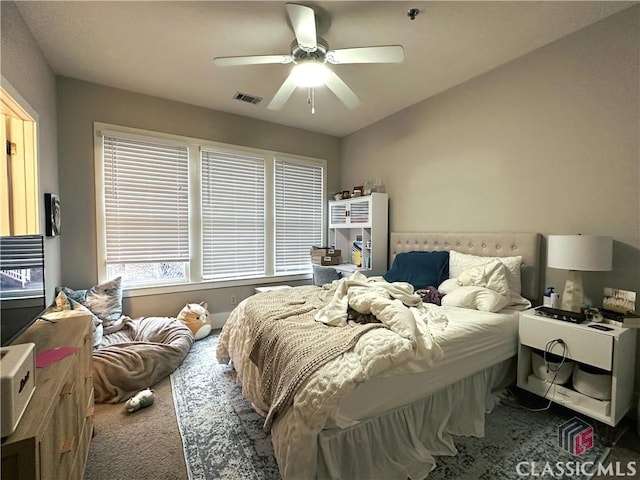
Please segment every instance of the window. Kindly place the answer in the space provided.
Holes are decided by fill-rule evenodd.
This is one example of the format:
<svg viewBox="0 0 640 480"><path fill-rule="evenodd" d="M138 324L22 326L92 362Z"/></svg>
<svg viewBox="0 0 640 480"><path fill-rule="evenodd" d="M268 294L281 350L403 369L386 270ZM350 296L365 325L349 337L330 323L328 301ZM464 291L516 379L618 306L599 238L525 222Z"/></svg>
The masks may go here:
<svg viewBox="0 0 640 480"><path fill-rule="evenodd" d="M96 196L98 227L98 256L100 282L120 275L128 288L208 282L253 281L258 278L311 273L309 248L323 243L325 161L126 128L96 123Z"/></svg>
<svg viewBox="0 0 640 480"><path fill-rule="evenodd" d="M306 271L309 266L310 246L322 246L323 218L323 167L283 159L275 158L275 221L276 255L275 272L280 273Z"/></svg>
<svg viewBox="0 0 640 480"><path fill-rule="evenodd" d="M188 154L186 146L159 143L104 135L103 140L103 168L105 223L105 260L108 278L122 276L125 284L186 280L189 255L188 222Z"/></svg>
<svg viewBox="0 0 640 480"><path fill-rule="evenodd" d="M265 276L265 163L262 156L216 150L201 150L201 194L203 249L203 279L212 280Z"/></svg>

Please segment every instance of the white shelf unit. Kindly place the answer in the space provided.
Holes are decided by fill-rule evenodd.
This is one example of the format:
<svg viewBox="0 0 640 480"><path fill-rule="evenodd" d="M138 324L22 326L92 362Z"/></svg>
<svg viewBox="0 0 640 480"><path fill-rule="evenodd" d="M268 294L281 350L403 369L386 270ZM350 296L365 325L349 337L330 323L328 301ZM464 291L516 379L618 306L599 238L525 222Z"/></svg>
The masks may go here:
<svg viewBox="0 0 640 480"><path fill-rule="evenodd" d="M388 269L388 194L375 192L370 195L348 199L329 202L329 228L328 237L330 246L342 250L342 264L334 266L337 270L348 273L358 270L367 275L383 275ZM352 246L360 237L362 241L362 253L360 267L352 262Z"/></svg>
<svg viewBox="0 0 640 480"><path fill-rule="evenodd" d="M636 330L603 324L613 330L603 331L590 327L594 322L577 324L535 315L535 308L520 313L517 386L538 395L611 426L616 426L632 406L632 402L636 341ZM611 400L602 400L585 395L573 389L571 380L565 385L552 384L538 378L533 372L531 356L533 350L545 351L550 341L561 339L566 347L566 358L578 363L595 367L611 373ZM564 347L556 342L550 353L562 355Z"/></svg>

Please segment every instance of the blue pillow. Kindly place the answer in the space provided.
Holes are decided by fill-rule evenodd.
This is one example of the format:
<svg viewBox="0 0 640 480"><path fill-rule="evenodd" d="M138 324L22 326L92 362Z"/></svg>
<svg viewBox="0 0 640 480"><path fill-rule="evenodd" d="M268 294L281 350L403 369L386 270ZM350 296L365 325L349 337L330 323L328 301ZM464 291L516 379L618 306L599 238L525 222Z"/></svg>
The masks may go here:
<svg viewBox="0 0 640 480"><path fill-rule="evenodd" d="M383 275L384 279L389 282L407 282L413 285L414 289L425 288L431 286L438 286L445 280L449 278L449 251L435 251L431 252L419 251L405 252L397 254L390 270Z"/></svg>

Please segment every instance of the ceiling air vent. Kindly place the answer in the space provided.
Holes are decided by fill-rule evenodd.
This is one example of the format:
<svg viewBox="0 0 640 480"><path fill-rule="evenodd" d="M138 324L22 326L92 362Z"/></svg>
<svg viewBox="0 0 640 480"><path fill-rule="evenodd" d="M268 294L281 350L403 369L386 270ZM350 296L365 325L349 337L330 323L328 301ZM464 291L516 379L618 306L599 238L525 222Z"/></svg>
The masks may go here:
<svg viewBox="0 0 640 480"><path fill-rule="evenodd" d="M261 100L262 102L262 98L244 93L238 92L236 92L233 98L237 100L239 100L253 104L258 104Z"/></svg>

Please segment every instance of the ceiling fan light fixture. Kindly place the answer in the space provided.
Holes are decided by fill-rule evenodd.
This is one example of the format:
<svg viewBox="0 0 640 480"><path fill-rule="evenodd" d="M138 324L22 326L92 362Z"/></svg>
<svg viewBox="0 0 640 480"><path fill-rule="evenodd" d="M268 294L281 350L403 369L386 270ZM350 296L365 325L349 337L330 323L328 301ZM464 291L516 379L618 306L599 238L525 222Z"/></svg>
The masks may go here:
<svg viewBox="0 0 640 480"><path fill-rule="evenodd" d="M312 59L304 60L294 66L291 75L293 80L298 87L312 88L324 85L329 75L329 70L323 62Z"/></svg>
<svg viewBox="0 0 640 480"><path fill-rule="evenodd" d="M222 57L214 58L214 64L221 67L248 65L281 64L293 63L294 65L289 74L267 106L268 110L280 110L297 88L307 88L309 101L313 114L315 111L315 88L325 86L350 110L357 108L362 102L353 91L327 64L356 64L401 63L404 59L404 48L400 45L388 45L346 48L330 51L328 43L317 35L316 25L317 15L312 7L288 2L286 8L290 23L295 35L290 47L290 54L280 54ZM418 9L411 9L408 14L410 17L419 13Z"/></svg>

